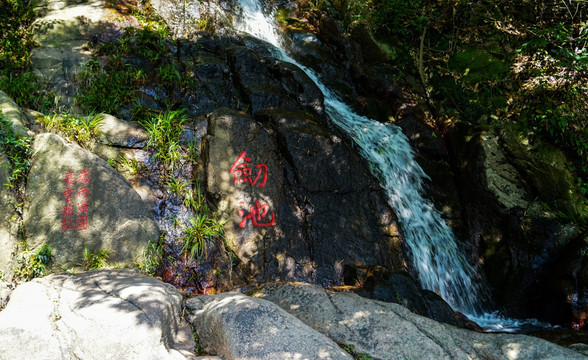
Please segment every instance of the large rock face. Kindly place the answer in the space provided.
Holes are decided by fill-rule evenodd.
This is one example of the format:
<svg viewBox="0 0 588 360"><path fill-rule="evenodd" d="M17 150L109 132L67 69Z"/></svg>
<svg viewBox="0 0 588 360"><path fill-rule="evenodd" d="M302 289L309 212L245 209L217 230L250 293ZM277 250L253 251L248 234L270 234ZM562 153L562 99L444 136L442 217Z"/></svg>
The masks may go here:
<svg viewBox="0 0 588 360"><path fill-rule="evenodd" d="M184 346L176 342L180 326L182 297L176 289L153 278L147 277L130 270L101 270L77 275L53 275L22 284L15 289L8 305L0 314L0 359L12 360L19 359L184 359L190 354Z"/></svg>
<svg viewBox="0 0 588 360"><path fill-rule="evenodd" d="M76 145L67 143L55 134L42 134L36 137L34 145L35 151L26 187L26 200L24 208L24 226L26 230L26 241L30 249L35 249L47 243L53 249L55 267L70 267L80 263L85 247L94 252L104 249L109 251L112 264L133 264L139 262L148 242L158 240L158 229L148 209L139 196L124 179L121 175L103 160Z"/></svg>
<svg viewBox="0 0 588 360"><path fill-rule="evenodd" d="M209 132L203 152L205 164L207 191L227 220L225 237L232 243L236 254L255 279L290 278L326 284L342 282L342 272L344 264L382 265L392 269L403 269L404 263L400 248L401 242L394 216L384 200L378 185L372 179L366 166L338 136L316 122L316 118L303 112L271 109L258 112L257 120L246 114L228 110L214 112L209 118Z"/></svg>
<svg viewBox="0 0 588 360"><path fill-rule="evenodd" d="M286 360L345 359L353 359L350 355L346 353L330 339L312 329L274 304L265 300L251 298L238 293L225 293L217 296L202 296L190 299L186 304L189 320L193 325L204 348L208 352L217 353L227 360L265 360L282 359Z"/></svg>
<svg viewBox="0 0 588 360"><path fill-rule="evenodd" d="M308 284L285 283L287 284L270 284L257 291L256 296L272 301L313 328L339 343L353 345L355 352L367 355L375 359L512 359L585 359L583 355L539 339L522 335L500 334L486 334L470 331L439 323L412 313L402 306L366 299L350 293L336 293Z"/></svg>

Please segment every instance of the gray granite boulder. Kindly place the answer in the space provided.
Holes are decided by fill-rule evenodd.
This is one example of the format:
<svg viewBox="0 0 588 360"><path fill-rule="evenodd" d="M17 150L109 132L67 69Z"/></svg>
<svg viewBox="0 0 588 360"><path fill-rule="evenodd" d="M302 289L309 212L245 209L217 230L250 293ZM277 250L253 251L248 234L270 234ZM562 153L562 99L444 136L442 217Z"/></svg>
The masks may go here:
<svg viewBox="0 0 588 360"><path fill-rule="evenodd" d="M285 360L352 359L350 355L345 352L331 340L307 326L288 313L269 301L249 297L235 292L211 296L201 296L192 298L187 301L188 318L196 330L199 339L205 350L212 353L217 353L227 360L271 360L278 359Z"/></svg>
<svg viewBox="0 0 588 360"><path fill-rule="evenodd" d="M284 284L270 284L257 291L255 296L271 301L298 318L311 327L339 343L353 345L354 351L378 359L518 359L585 359L584 355L537 338L516 334L492 334L475 332L440 323L413 313L400 305L367 299L351 293L338 293L305 283L286 283Z"/></svg>
<svg viewBox="0 0 588 360"><path fill-rule="evenodd" d="M69 144L59 136L52 134L41 134L35 139L33 157L26 188L26 201L24 207L24 226L26 230L26 241L30 249L34 250L47 243L54 251L54 267L69 268L81 262L85 247L94 252L104 249L109 251L111 264L116 265L131 265L141 261L143 251L149 242L158 238L159 231L147 206L124 178L102 159L75 144Z"/></svg>
<svg viewBox="0 0 588 360"><path fill-rule="evenodd" d="M19 285L13 292L7 307L0 314L0 359L154 359L180 359L191 358L192 341L180 341L182 296L175 288L156 279L145 276L131 270L100 270L77 275L63 274L49 276Z"/></svg>

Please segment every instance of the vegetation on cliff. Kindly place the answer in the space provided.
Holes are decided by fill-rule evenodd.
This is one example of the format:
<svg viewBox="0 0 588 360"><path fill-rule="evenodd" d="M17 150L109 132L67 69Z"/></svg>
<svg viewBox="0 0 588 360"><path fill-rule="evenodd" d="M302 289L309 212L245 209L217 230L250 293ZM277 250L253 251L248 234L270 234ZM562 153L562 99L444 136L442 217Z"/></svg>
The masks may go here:
<svg viewBox="0 0 588 360"><path fill-rule="evenodd" d="M584 197L588 194L588 40L588 2L575 0L522 1L496 0L481 2L467 0L417 1L395 0L318 0L304 3L305 15L316 23L325 12L338 20L348 32L360 26L369 29L383 48L387 49L398 70L417 79L416 88L430 111L432 121L440 130L457 121L464 121L484 129L501 129L507 127L518 132L533 151L545 143L564 149L569 160L568 168L575 174L577 191ZM578 209L575 219L585 211L588 204L584 201L584 209Z"/></svg>

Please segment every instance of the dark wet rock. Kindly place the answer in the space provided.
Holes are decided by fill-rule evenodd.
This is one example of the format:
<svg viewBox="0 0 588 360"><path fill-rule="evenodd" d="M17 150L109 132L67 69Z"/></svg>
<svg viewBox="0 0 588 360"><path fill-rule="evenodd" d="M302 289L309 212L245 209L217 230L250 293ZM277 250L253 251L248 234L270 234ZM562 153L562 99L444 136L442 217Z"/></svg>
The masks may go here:
<svg viewBox="0 0 588 360"><path fill-rule="evenodd" d="M203 151L206 189L227 221L225 238L234 246L235 252L248 272L256 279L302 279L323 284L341 283L343 266L347 264L368 265L382 265L392 269L405 269L406 262L402 254L402 242L394 216L364 163L343 140L321 125L311 116L306 113L275 109L258 114L259 122L248 115L228 110L214 112L209 119L209 131ZM230 168L246 162L251 169L251 182L235 175ZM240 155L250 159L234 165Z"/></svg>
<svg viewBox="0 0 588 360"><path fill-rule="evenodd" d="M578 227L564 221L543 205L554 195L545 189L553 189L555 169L548 175L550 164L536 165L540 159L531 148L524 152L511 144L512 140L496 134L474 132L461 123L449 130L448 137L450 141L452 161L457 165L457 183L462 197L464 221L469 230L470 243L474 250L470 252L473 261L483 258L483 268L498 303L504 306L514 316L526 318L536 318L556 324L571 326L574 307L582 307L583 290L586 286L579 271L584 261L585 250L587 246ZM560 186L569 190L564 176Z"/></svg>
<svg viewBox="0 0 588 360"><path fill-rule="evenodd" d="M224 44L215 37L205 35L195 42L179 40L180 60L183 68L186 86L183 97L184 101L191 113L195 115L204 114L220 107L227 107L236 108L240 105L233 80L230 66L218 48Z"/></svg>
<svg viewBox="0 0 588 360"><path fill-rule="evenodd" d="M289 359L353 359L333 341L312 329L273 303L265 300L252 298L239 293L230 292L218 295L193 297L186 302L187 317L192 324L205 351L213 354L217 354L227 359L243 360L247 359L258 360Z"/></svg>
<svg viewBox="0 0 588 360"><path fill-rule="evenodd" d="M18 216L15 209L16 197L14 191L3 184L10 184L11 169L9 161L5 154L0 152L0 280L4 279L11 280L14 267L15 250L17 241L17 220Z"/></svg>
<svg viewBox="0 0 588 360"><path fill-rule="evenodd" d="M363 298L355 294L329 291L309 284L297 283L275 283L267 284L254 292L254 296L271 301L298 318L306 324L337 342L343 344L353 345L355 352L377 359L398 359L407 358L430 359L490 359L505 358L528 359L547 358L556 359L585 359L584 355L540 339L523 335L503 334L483 334L440 323L413 313L398 304L386 303Z"/></svg>
<svg viewBox="0 0 588 360"><path fill-rule="evenodd" d="M280 79L283 86L289 95L297 100L301 108L320 115L324 115L324 97L321 91L307 74L298 67L290 63L282 62L276 62L274 66L279 73Z"/></svg>
<svg viewBox="0 0 588 360"><path fill-rule="evenodd" d="M102 359L113 358L136 359L191 359L194 343L192 337L182 338L186 325L181 323L182 296L175 288L156 279L142 275L133 270L100 270L77 275L64 274L52 275L19 285L13 292L7 306L0 314L0 359Z"/></svg>
<svg viewBox="0 0 588 360"><path fill-rule="evenodd" d="M438 295L430 291L421 289L418 283L407 273L400 272L392 273L381 267L358 267L350 265L346 265L344 269L344 283L347 285L359 285L360 287L354 290L358 295L380 301L397 303L407 308L411 311L438 321L454 325L458 325L459 323L454 312L448 304Z"/></svg>
<svg viewBox="0 0 588 360"><path fill-rule="evenodd" d="M299 109L296 101L290 98L285 91L281 83L271 74L261 58L251 50L245 47L238 47L231 50L229 55L233 68L233 72L237 80L237 85L250 107L249 111L254 114L262 110L272 108L283 108L293 110Z"/></svg>
<svg viewBox="0 0 588 360"><path fill-rule="evenodd" d="M157 240L159 231L153 220L149 210L138 195L118 172L103 160L74 144L69 144L55 134L41 134L36 137L34 144L34 153L26 187L26 201L24 205L24 226L26 230L26 242L32 251L46 244L52 247L55 258L53 264L54 268L68 268L81 263L85 246L90 251L109 250L111 264L132 265L141 261L143 252L149 241Z"/></svg>

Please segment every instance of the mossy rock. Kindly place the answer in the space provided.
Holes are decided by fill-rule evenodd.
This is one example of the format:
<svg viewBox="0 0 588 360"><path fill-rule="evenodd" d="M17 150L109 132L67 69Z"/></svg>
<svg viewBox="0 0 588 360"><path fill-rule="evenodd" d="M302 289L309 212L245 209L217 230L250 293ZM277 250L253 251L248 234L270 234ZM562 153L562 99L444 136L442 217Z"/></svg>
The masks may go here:
<svg viewBox="0 0 588 360"><path fill-rule="evenodd" d="M513 159L516 166L521 169L536 190L540 194L541 200L546 202L550 207L561 212L565 215L574 218L585 216L581 198L575 185L574 177L567 167L570 162L562 150L547 143L539 143L531 145L525 134L516 129L515 125L502 128L500 136L504 146Z"/></svg>
<svg viewBox="0 0 588 360"><path fill-rule="evenodd" d="M508 66L499 58L481 49L471 48L455 54L448 62L450 70L457 72L465 81L471 84L487 81L497 80L503 78L510 70Z"/></svg>

